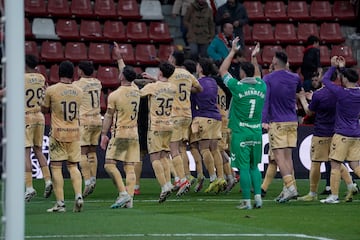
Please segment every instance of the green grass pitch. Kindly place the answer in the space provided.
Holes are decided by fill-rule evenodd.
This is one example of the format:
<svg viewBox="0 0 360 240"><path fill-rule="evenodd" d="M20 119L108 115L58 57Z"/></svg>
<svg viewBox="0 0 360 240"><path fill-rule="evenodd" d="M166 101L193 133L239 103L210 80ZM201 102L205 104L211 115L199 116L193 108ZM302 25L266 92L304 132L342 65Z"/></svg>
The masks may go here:
<svg viewBox="0 0 360 240"><path fill-rule="evenodd" d="M141 195L135 197L133 209L109 209L117 195L116 190L110 179L98 179L94 193L85 199L84 211L80 213L73 213L72 208L74 203L71 182L67 179L65 183L65 201L68 212L62 213L47 213L46 209L52 207L55 201L54 194L48 200L42 197L44 182L40 180L34 180L34 186L39 193L31 202L26 203L25 232L25 239L85 239L89 240L102 239L144 239L172 239L176 240L184 239L188 240L223 239L229 240L240 239L345 239L360 239L360 198L357 194L352 203L341 202L340 204L330 205L323 204L318 201L308 203L293 201L283 204L279 204L273 201L282 188L282 181L278 179L274 180L264 200L263 209L239 210L235 208L239 203L241 196L238 185L228 194L210 194L190 192L181 198L177 198L174 193L164 204L157 203L160 189L155 179L141 179ZM307 194L309 186L307 180L297 180L300 195ZM344 198L346 188L342 182L341 189L341 197ZM319 190L323 189L325 183L321 182Z"/></svg>

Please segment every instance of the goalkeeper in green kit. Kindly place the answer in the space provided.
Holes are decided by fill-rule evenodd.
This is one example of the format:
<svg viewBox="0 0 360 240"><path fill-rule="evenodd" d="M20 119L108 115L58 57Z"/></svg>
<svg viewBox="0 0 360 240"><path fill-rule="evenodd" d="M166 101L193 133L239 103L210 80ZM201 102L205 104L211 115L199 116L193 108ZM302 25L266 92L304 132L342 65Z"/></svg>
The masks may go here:
<svg viewBox="0 0 360 240"><path fill-rule="evenodd" d="M219 70L224 83L228 87L232 94L232 100L229 113L229 127L231 130L231 142L230 146L231 156L231 166L239 169L240 175L240 183L242 190L242 203L236 208L243 209L251 209L251 187L254 187L254 208L262 208L261 189L262 177L257 165L261 162L262 156L262 111L265 99L266 89L266 85L260 77L260 73L256 59L256 54L259 52L260 46L256 46L252 53L252 63L248 62L241 63L240 68L240 81L230 75L228 69L234 56L238 49L238 45L239 38L235 38L232 44L232 48L228 55L224 60Z"/></svg>

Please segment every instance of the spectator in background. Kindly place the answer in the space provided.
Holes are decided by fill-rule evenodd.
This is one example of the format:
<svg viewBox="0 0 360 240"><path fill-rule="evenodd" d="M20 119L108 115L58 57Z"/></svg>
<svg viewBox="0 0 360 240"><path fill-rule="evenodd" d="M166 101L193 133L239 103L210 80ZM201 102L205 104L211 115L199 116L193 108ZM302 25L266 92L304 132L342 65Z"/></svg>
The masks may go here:
<svg viewBox="0 0 360 240"><path fill-rule="evenodd" d="M236 0L227 0L227 2L218 8L218 9L215 16L215 20L216 26L221 26L224 21L227 21L232 23L234 27L234 33L235 37L239 37L240 39L239 43L240 43L242 50L244 47L244 38L243 29L242 27L248 23L248 17L246 9L243 5Z"/></svg>
<svg viewBox="0 0 360 240"><path fill-rule="evenodd" d="M186 37L187 33L187 29L184 24L184 17L186 14L187 10L190 5L194 0L175 0L172 10L172 15L175 19L177 15L180 15L180 30L182 34L182 37L186 46L188 45L188 42Z"/></svg>
<svg viewBox="0 0 360 240"><path fill-rule="evenodd" d="M231 48L231 45L234 38L233 31L234 33L234 28L231 22L224 22L221 27L221 32L217 34L211 42L208 48L207 49L208 56L216 62L222 62L228 54Z"/></svg>
<svg viewBox="0 0 360 240"><path fill-rule="evenodd" d="M197 60L199 56L203 57L207 57L207 49L210 42L215 34L215 25L213 19L212 11L208 4L207 4L206 0L196 0L189 6L184 19L184 25L188 30L187 35L187 39L189 44L190 50L190 57L195 60Z"/></svg>
<svg viewBox="0 0 360 240"><path fill-rule="evenodd" d="M358 40L360 40L360 0L350 0L350 1L354 6L356 18L356 29L354 33L350 35L349 34L349 39Z"/></svg>
<svg viewBox="0 0 360 240"><path fill-rule="evenodd" d="M304 81L303 82L303 87L305 92L309 92L311 90L315 90L313 89L312 88L312 78L314 75L314 73L321 71L320 58L319 42L319 38L313 35L310 35L307 40L306 45L306 47L304 51L303 61L301 67L301 73L303 76Z"/></svg>

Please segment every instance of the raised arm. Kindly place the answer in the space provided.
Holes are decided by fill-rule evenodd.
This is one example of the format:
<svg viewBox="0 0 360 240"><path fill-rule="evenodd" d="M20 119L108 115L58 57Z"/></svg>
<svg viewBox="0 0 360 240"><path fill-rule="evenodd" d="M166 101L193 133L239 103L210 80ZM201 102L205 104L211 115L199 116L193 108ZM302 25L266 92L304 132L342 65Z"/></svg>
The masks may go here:
<svg viewBox="0 0 360 240"><path fill-rule="evenodd" d="M232 60L233 59L236 52L239 48L238 43L240 39L238 38L240 37L236 37L233 41L232 43L232 47L229 53L225 59L224 60L219 69L219 72L222 78L228 73L228 70L231 64Z"/></svg>
<svg viewBox="0 0 360 240"><path fill-rule="evenodd" d="M331 59L331 66L324 75L322 81L323 84L331 91L337 95L339 91L343 91L343 88L336 85L332 83L330 79L331 79L332 74L336 71L336 67L339 66L340 68L345 66L345 62L344 58L336 56L333 56ZM341 59L341 62L339 62L339 59Z"/></svg>
<svg viewBox="0 0 360 240"><path fill-rule="evenodd" d="M254 66L255 70L254 75L254 77L258 77L261 78L261 73L259 65L257 61L257 55L259 54L260 50L260 43L258 42L253 50L251 54L251 62Z"/></svg>
<svg viewBox="0 0 360 240"><path fill-rule="evenodd" d="M123 60L123 59L120 48L116 42L114 42L114 54L117 60L119 71L122 72L122 71L126 65L125 64Z"/></svg>

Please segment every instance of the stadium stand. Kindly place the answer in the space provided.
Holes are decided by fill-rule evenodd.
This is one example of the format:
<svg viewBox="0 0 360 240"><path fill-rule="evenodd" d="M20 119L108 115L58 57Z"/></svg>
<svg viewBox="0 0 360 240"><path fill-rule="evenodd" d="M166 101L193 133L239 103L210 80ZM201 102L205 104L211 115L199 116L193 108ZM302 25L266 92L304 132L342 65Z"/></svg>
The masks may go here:
<svg viewBox="0 0 360 240"><path fill-rule="evenodd" d="M159 0L142 0L140 6L140 14L142 18L142 20L163 20L164 18L163 14L162 13L161 4Z"/></svg>
<svg viewBox="0 0 360 240"><path fill-rule="evenodd" d="M96 20L81 20L79 34L81 39L91 41L101 41L102 39L102 30L100 22Z"/></svg>
<svg viewBox="0 0 360 240"><path fill-rule="evenodd" d="M318 27L316 23L300 23L298 24L297 33L297 37L300 44L304 44L307 40L308 36L313 35L317 37L319 37L319 31Z"/></svg>
<svg viewBox="0 0 360 240"><path fill-rule="evenodd" d="M117 15L115 4L113 0L95 0L94 9L94 14L99 18L109 19L110 18L115 18L119 17Z"/></svg>
<svg viewBox="0 0 360 240"><path fill-rule="evenodd" d="M39 50L36 42L34 41L25 41L25 53L27 54L31 54L37 57L38 59L39 57Z"/></svg>
<svg viewBox="0 0 360 240"><path fill-rule="evenodd" d="M93 16L93 10L92 5L90 0L72 0L71 3L70 7L70 11L73 16L77 18L89 18Z"/></svg>
<svg viewBox="0 0 360 240"><path fill-rule="evenodd" d="M333 20L333 18L332 9L329 1L312 1L310 7L310 14L314 20L321 21L328 21Z"/></svg>
<svg viewBox="0 0 360 240"><path fill-rule="evenodd" d="M292 23L277 23L275 26L274 33L274 37L276 41L277 44L294 44L298 43L298 39L296 34L295 27Z"/></svg>
<svg viewBox="0 0 360 240"><path fill-rule="evenodd" d="M24 18L25 32L25 37L26 39L30 39L34 37L32 31L32 27L30 21L26 18Z"/></svg>
<svg viewBox="0 0 360 240"><path fill-rule="evenodd" d="M35 16L39 17L43 16L47 16L48 14L46 6L45 0L25 0L24 4L25 14L28 16Z"/></svg>
<svg viewBox="0 0 360 240"><path fill-rule="evenodd" d="M290 1L288 2L287 11L287 15L289 19L289 21L300 21L298 22L305 21L310 21L311 19L311 17L309 13L309 8L307 3L305 2L307 1Z"/></svg>
<svg viewBox="0 0 360 240"><path fill-rule="evenodd" d="M109 21L105 21L103 28L103 34L104 38L109 40L112 41L121 42L125 42L127 39L124 25L122 21L113 21L107 20Z"/></svg>
<svg viewBox="0 0 360 240"><path fill-rule="evenodd" d="M141 18L140 12L138 4L135 0L123 0L118 2L118 6L117 9L118 15L121 19L132 20L140 20Z"/></svg>
<svg viewBox="0 0 360 240"><path fill-rule="evenodd" d="M335 19L335 21L351 21L356 20L355 13L353 5L351 5L350 1L346 1L342 0L343 1L334 1L333 8L333 15Z"/></svg>
<svg viewBox="0 0 360 240"><path fill-rule="evenodd" d="M62 44L60 42L48 41L44 41L43 43L42 41L40 56L42 61L55 62L59 62L63 60L64 60L64 52Z"/></svg>
<svg viewBox="0 0 360 240"><path fill-rule="evenodd" d="M267 18L265 18L263 6L261 2L259 1L245 1L243 4L247 11L249 19L253 22L263 21Z"/></svg>
<svg viewBox="0 0 360 240"><path fill-rule="evenodd" d="M56 33L59 38L65 40L80 40L79 29L79 27L77 23L74 19L59 19L56 23Z"/></svg>
<svg viewBox="0 0 360 240"><path fill-rule="evenodd" d="M254 23L252 30L252 39L257 42L259 42L263 44L275 44L276 42L275 37L274 39L274 34L272 25L269 23Z"/></svg>
<svg viewBox="0 0 360 240"><path fill-rule="evenodd" d="M95 63L109 63L107 64L114 62L111 57L110 44L106 43L90 43L88 52L89 60L93 61Z"/></svg>
<svg viewBox="0 0 360 240"><path fill-rule="evenodd" d="M132 21L127 23L126 34L127 32L127 37L129 42L149 42L150 40L150 39L146 23L141 21L135 22L136 21Z"/></svg>
<svg viewBox="0 0 360 240"><path fill-rule="evenodd" d="M159 63L157 56L156 49L154 45L152 44L137 44L135 50L135 54L136 64L139 65L155 65Z"/></svg>
<svg viewBox="0 0 360 240"><path fill-rule="evenodd" d="M172 37L170 35L169 29L167 24L163 22L159 22L151 21L149 27L149 37L151 42L156 43L169 43L172 41Z"/></svg>
<svg viewBox="0 0 360 240"><path fill-rule="evenodd" d="M124 60L124 62L130 65L135 65L136 63L135 57L134 50L131 44L121 44L121 43L119 44L120 52ZM115 59L113 51L112 52L112 58Z"/></svg>
<svg viewBox="0 0 360 240"><path fill-rule="evenodd" d="M56 33L55 32L55 26L54 21L50 18L34 18L32 24L32 32L36 39L59 39Z"/></svg>
<svg viewBox="0 0 360 240"><path fill-rule="evenodd" d="M99 66L97 72L97 77L101 82L103 87L106 88L114 88L118 87L120 83L118 79L119 71L117 67L105 66Z"/></svg>
<svg viewBox="0 0 360 240"><path fill-rule="evenodd" d="M67 59L75 63L83 60L87 60L88 58L87 49L86 45L82 42L68 42L65 44L64 55L65 59Z"/></svg>
<svg viewBox="0 0 360 240"><path fill-rule="evenodd" d="M346 61L346 65L349 67L357 64L357 63L356 59L354 59L351 47L344 45L333 45L331 49L331 56L342 56L344 57Z"/></svg>
<svg viewBox="0 0 360 240"><path fill-rule="evenodd" d="M48 0L47 9L49 16L54 17L64 17L68 18L71 17L71 14L69 5L68 0Z"/></svg>
<svg viewBox="0 0 360 240"><path fill-rule="evenodd" d="M286 12L285 3L282 1L268 1L265 3L264 10L264 14L267 21L284 21L288 19Z"/></svg>

